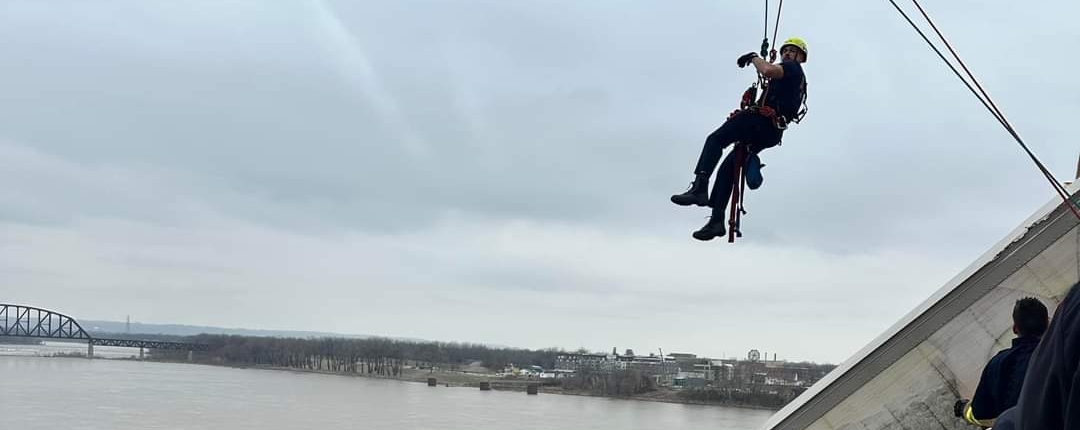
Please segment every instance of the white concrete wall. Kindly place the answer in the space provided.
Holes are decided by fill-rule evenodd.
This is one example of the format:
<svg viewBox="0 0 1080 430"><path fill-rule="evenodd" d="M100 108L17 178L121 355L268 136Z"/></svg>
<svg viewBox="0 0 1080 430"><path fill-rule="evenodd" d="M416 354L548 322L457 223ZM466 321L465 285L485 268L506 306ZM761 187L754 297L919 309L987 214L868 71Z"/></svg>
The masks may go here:
<svg viewBox="0 0 1080 430"><path fill-rule="evenodd" d="M996 352L1011 345L1013 339L1011 313L1015 300L1025 296L1035 296L1047 306L1051 315L1070 288L1080 282L1080 227L1073 227L1026 263L1018 249L1034 246L1024 242L1033 239L1020 231L1008 252L990 256L967 270L953 285L946 287L851 359L798 399L780 411L765 425L764 429L865 430L908 429L976 429L953 416L953 404L959 398L971 398L984 366ZM931 311L954 299L958 293L978 298L939 328L924 323ZM1002 282L979 286L979 269L992 263L1014 268ZM872 357L891 347L899 357L880 372L867 374L865 369L873 368ZM901 328L908 329L916 325L921 341L906 351L899 351L903 342L892 338ZM838 387L858 387L852 394L838 401L826 394L847 392ZM1077 221L1058 218L1058 226L1068 226ZM828 410L821 417L807 411L816 408ZM967 284L968 291L949 290ZM794 419L796 412L804 414L802 419Z"/></svg>

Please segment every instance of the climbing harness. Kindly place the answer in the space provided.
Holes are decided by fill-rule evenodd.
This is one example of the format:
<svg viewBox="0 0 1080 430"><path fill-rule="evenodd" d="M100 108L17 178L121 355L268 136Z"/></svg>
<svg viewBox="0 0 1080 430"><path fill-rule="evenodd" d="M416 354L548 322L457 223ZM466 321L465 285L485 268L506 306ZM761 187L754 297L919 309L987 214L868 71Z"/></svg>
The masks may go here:
<svg viewBox="0 0 1080 430"><path fill-rule="evenodd" d="M763 74L757 73L757 80L742 95L739 108L730 113L728 120L741 112L747 110L755 111L771 120L779 130L786 130L789 123L800 123L807 113L807 86L805 80L801 83L799 108L794 117L789 118L779 115L770 107L765 104L770 84ZM762 42L760 55L764 59L768 54L770 64L775 61L777 53L775 46L770 47L768 35L768 0L765 0L765 19L764 36ZM776 40L782 8L783 0L779 1L776 20L774 27L773 40ZM759 87L761 91L761 98L757 97Z"/></svg>
<svg viewBox="0 0 1080 430"><path fill-rule="evenodd" d="M770 84L763 74L757 73L757 80L742 95L738 109L733 110L728 116L729 120L738 115L748 113L758 114L768 118L773 125L782 132L787 129L790 123L800 123L807 113L806 101L807 97L805 78L801 86L800 108L794 117L790 118L780 115L771 107L765 104ZM736 237L742 237L741 226L741 216L747 214L745 207L746 183L745 166L750 153L745 142L734 142L734 158L732 190L729 205L728 230L728 242L732 243ZM770 49L768 34L768 0L765 0L765 32L762 42L760 54L762 58L768 56L770 64L776 60L777 51L774 46ZM783 0L779 0L776 20L774 27L773 40L776 40L782 8ZM762 96L757 97L759 88Z"/></svg>

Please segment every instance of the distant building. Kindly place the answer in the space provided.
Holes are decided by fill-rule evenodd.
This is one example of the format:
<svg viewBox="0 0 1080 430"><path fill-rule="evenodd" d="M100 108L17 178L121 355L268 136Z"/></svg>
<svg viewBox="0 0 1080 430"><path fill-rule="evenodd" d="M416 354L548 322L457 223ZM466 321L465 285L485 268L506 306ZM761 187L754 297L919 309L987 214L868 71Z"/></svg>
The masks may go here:
<svg viewBox="0 0 1080 430"><path fill-rule="evenodd" d="M615 361L616 355L610 354L558 354L555 360L555 368L558 370L568 370L572 371L587 370L609 371L618 369L620 364Z"/></svg>
<svg viewBox="0 0 1080 430"><path fill-rule="evenodd" d="M725 363L719 360L716 360L711 362L712 380L719 382L729 382L734 380L735 376L735 364L729 363Z"/></svg>
<svg viewBox="0 0 1080 430"><path fill-rule="evenodd" d="M545 377L551 377L552 372L560 377L585 369L602 372L625 370L636 370L655 379L659 384L669 384L681 387L701 387L710 385L733 386L759 385L796 387L808 387L831 371L836 366L807 363L790 363L785 361L767 360L711 359L687 353L671 353L662 357L655 354L645 356L616 353L618 349L612 349L612 354L586 354L568 353L556 355L555 370L533 369Z"/></svg>
<svg viewBox="0 0 1080 430"><path fill-rule="evenodd" d="M673 357L669 356L662 357L654 355L646 356L634 356L610 354L560 354L556 356L555 365L556 370L568 370L575 371L587 369L596 371L637 370L650 375L669 375L673 377L679 370L679 365Z"/></svg>

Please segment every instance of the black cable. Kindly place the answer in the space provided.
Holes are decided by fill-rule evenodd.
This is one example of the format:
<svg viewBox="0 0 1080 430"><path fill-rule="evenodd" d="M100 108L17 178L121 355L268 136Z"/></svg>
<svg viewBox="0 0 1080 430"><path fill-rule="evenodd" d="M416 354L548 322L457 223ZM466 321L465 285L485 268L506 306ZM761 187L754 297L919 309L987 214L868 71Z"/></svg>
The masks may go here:
<svg viewBox="0 0 1080 430"><path fill-rule="evenodd" d="M774 29L773 46L775 46L775 42L777 41L778 29L781 15L783 0L780 0L778 8L777 17L774 25ZM767 9L767 4L766 7Z"/></svg>
<svg viewBox="0 0 1080 430"><path fill-rule="evenodd" d="M1063 198L1077 218L1080 218L1080 214L1069 200L1067 193L1061 185L1030 150L1015 131L1000 114L985 100L980 95L941 52L897 4L894 0L888 0L923 39L946 64L950 69L1001 124L1017 141L1048 180L1059 196Z"/></svg>
<svg viewBox="0 0 1080 430"><path fill-rule="evenodd" d="M911 0L916 6L935 32L964 70L994 111L1001 119L1007 131L1009 131L1029 156L1044 173L1048 174L1056 188L1060 188L1059 193L1067 193L1064 188L1048 171L1038 158L1034 154L1023 141L1002 112L993 101L987 92L981 86L973 74L940 31L926 12L916 0Z"/></svg>
<svg viewBox="0 0 1080 430"><path fill-rule="evenodd" d="M768 17L769 11L768 4L768 0L765 0L765 6L764 10L765 24L764 29L763 38L767 40L768 39L767 35L768 25Z"/></svg>

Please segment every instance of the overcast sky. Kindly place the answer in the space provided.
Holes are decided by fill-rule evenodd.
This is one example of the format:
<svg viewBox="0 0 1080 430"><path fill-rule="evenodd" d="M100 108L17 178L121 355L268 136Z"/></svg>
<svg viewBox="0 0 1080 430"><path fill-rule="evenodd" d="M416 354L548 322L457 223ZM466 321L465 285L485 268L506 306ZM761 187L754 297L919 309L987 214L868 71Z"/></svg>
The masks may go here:
<svg viewBox="0 0 1080 430"><path fill-rule="evenodd" d="M1054 192L1012 140L886 1L786 1L779 38L798 35L808 42L809 115L786 134L783 145L763 153L765 185L749 195L742 240L698 242L689 235L706 221L707 209L676 207L667 198L686 189L703 140L732 110L754 74L733 64L740 54L758 49L763 34L763 2L685 1L416 1L4 2L0 13L0 302L40 306L81 318L271 329L332 331L522 346L677 352L744 357L751 347L787 359L839 363L885 330L1050 199ZM1063 0L1036 8L1015 2L952 0L924 4L1029 144L1062 181L1073 176L1078 155L1072 117L1080 106L1080 85L1069 72L1076 59L1054 52L1080 42L1072 21L1078 6Z"/></svg>

